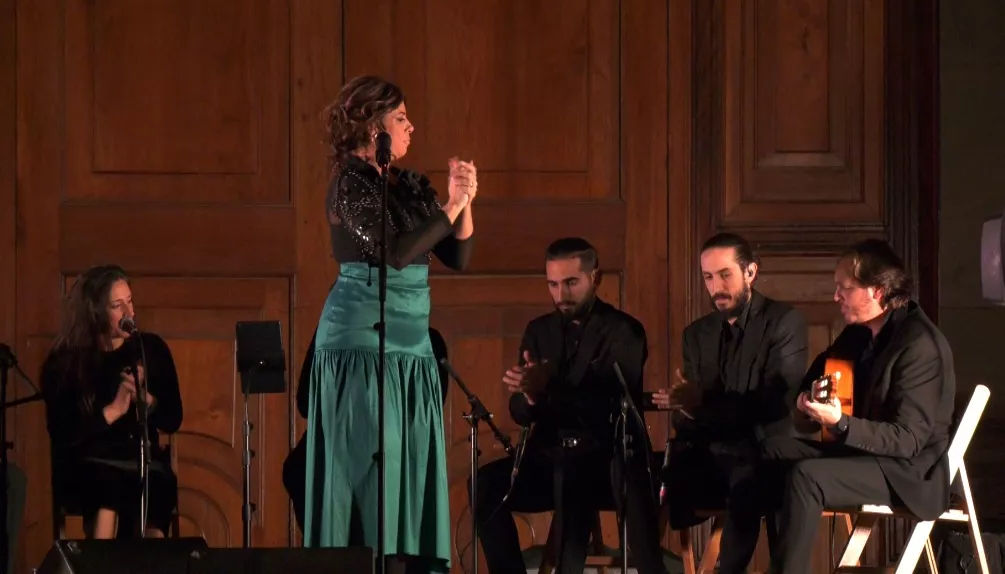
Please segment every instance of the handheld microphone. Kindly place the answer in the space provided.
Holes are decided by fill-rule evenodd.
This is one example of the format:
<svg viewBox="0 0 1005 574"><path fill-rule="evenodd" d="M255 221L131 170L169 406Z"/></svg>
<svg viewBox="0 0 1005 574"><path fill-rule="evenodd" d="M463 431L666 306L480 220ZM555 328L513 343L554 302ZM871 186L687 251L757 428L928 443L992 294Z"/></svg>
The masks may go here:
<svg viewBox="0 0 1005 574"><path fill-rule="evenodd" d="M390 134L385 131L381 131L376 135L375 140L376 151L375 153L377 165L382 168L386 168L389 164L391 160L391 144L392 142Z"/></svg>
<svg viewBox="0 0 1005 574"><path fill-rule="evenodd" d="M135 334L138 330L134 320L132 317L124 316L119 322L119 329L129 334Z"/></svg>
<svg viewBox="0 0 1005 574"><path fill-rule="evenodd" d="M520 466L524 457L530 426L522 426L521 428L519 440L515 451L513 468L511 474L511 482L510 489L511 491L519 472Z"/></svg>

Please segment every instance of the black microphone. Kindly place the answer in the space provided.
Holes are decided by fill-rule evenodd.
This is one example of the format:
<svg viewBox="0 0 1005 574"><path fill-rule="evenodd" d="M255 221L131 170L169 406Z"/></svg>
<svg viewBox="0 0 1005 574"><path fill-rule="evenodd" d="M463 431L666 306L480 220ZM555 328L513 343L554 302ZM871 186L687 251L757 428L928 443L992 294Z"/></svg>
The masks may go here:
<svg viewBox="0 0 1005 574"><path fill-rule="evenodd" d="M671 444L671 439L668 437L666 441L660 475L659 504L661 505L665 502L667 494L667 484L664 478L667 474L667 470L670 462Z"/></svg>
<svg viewBox="0 0 1005 574"><path fill-rule="evenodd" d="M0 344L0 368L12 368L18 365L17 359L11 347L6 344Z"/></svg>
<svg viewBox="0 0 1005 574"><path fill-rule="evenodd" d="M514 463L511 475L511 489L518 475L520 466L524 457L530 425L527 426L522 426L521 428L519 440L514 457Z"/></svg>
<svg viewBox="0 0 1005 574"><path fill-rule="evenodd" d="M376 161L379 167L386 168L389 164L391 160L391 146L392 142L390 134L385 131L382 131L377 134L375 139L376 149Z"/></svg>
<svg viewBox="0 0 1005 574"><path fill-rule="evenodd" d="M133 317L123 316L118 325L120 330L129 334L135 334L138 330Z"/></svg>

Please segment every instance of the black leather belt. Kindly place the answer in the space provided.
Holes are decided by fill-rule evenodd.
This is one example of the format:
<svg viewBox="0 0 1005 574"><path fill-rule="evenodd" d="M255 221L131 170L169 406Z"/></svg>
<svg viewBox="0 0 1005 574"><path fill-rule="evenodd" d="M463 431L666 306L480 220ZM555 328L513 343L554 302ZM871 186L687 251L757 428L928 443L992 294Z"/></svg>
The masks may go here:
<svg viewBox="0 0 1005 574"><path fill-rule="evenodd" d="M584 440L578 437L562 437L560 439L559 446L566 449L572 449L577 448L584 443Z"/></svg>

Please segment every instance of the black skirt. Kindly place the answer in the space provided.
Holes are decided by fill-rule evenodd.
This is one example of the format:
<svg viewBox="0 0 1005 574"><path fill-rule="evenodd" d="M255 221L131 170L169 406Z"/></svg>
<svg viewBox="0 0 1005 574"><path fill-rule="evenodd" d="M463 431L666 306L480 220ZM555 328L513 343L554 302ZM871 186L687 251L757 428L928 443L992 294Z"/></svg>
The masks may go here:
<svg viewBox="0 0 1005 574"><path fill-rule="evenodd" d="M135 461L109 461L98 459L85 459L74 463L72 490L86 524L91 523L100 508L114 510L118 517L118 538L131 538L139 532L141 494L142 490L139 472ZM150 469L149 478L147 528L155 528L167 535L178 500L177 478L167 464L155 460Z"/></svg>

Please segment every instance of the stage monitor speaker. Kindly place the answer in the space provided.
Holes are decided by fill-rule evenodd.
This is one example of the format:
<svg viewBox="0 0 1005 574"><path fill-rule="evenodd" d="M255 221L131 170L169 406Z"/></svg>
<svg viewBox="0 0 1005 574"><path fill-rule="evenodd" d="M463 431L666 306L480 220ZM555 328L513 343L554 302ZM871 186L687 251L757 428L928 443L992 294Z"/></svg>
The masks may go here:
<svg viewBox="0 0 1005 574"><path fill-rule="evenodd" d="M57 540L46 556L37 570L38 574L187 574L190 558L209 549L204 539L195 537L175 539L97 540Z"/></svg>
<svg viewBox="0 0 1005 574"><path fill-rule="evenodd" d="M1005 249L1005 234L1003 234L1003 219L1002 214L984 221L982 230L981 247L981 273L982 295L985 300L999 304L1005 304L1005 272L1003 268L1002 254Z"/></svg>
<svg viewBox="0 0 1005 574"><path fill-rule="evenodd" d="M190 557L188 574L373 574L375 570L375 553L373 549L364 547L351 547L349 548L251 548L211 549L196 554Z"/></svg>

